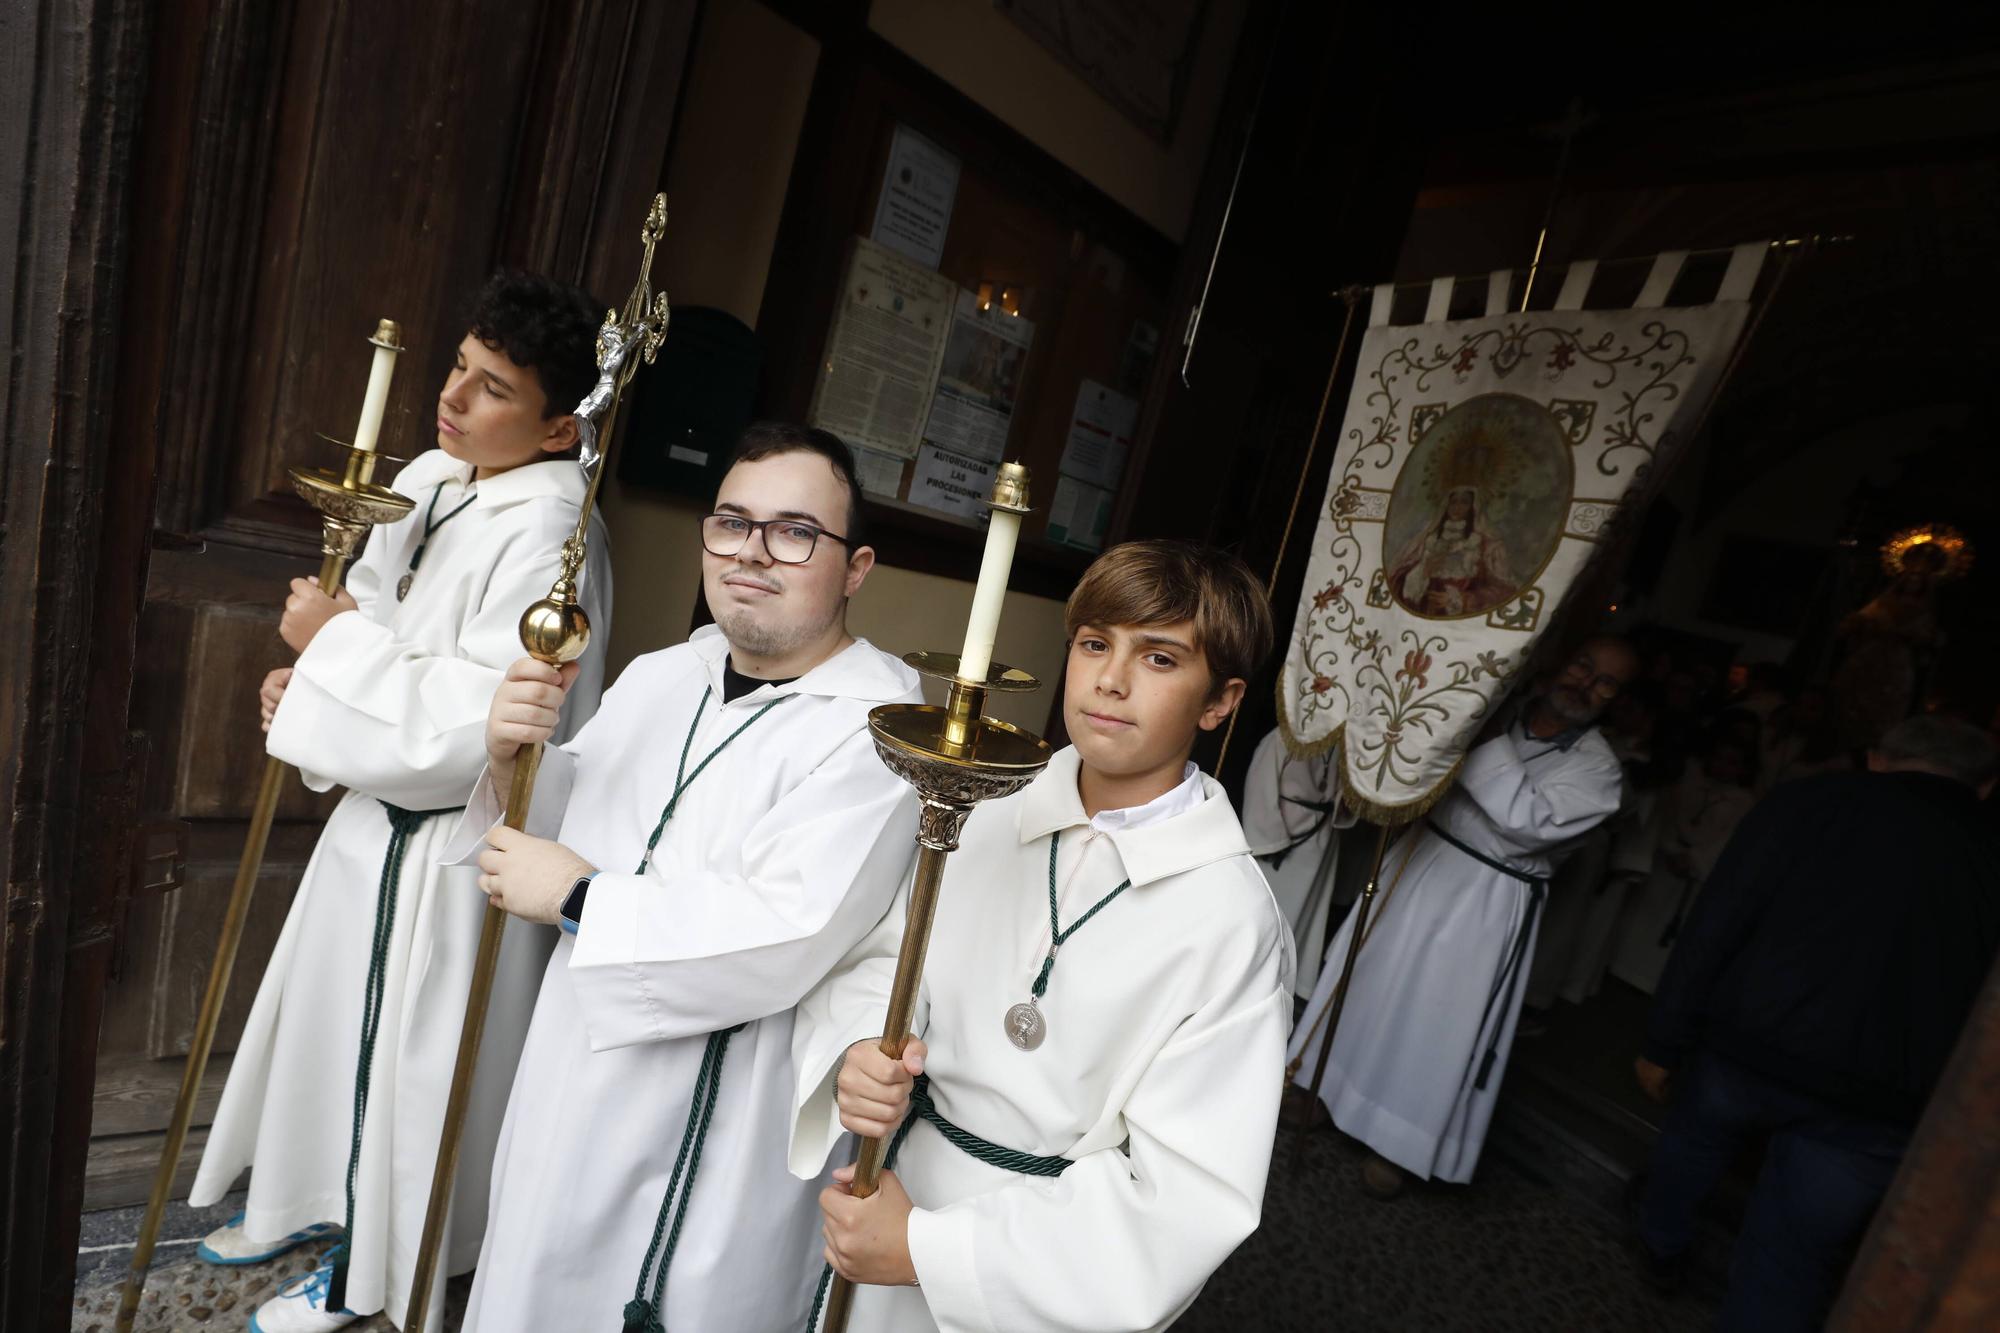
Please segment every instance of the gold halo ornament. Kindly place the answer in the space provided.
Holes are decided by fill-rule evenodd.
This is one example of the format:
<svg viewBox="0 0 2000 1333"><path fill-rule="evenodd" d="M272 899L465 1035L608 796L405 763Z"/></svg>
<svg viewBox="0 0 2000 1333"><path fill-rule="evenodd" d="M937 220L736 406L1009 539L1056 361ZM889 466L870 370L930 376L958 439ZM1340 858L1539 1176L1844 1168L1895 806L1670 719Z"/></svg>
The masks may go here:
<svg viewBox="0 0 2000 1333"><path fill-rule="evenodd" d="M1922 573L1941 580L1957 579L1968 573L1975 561L1975 548L1958 530L1946 524L1935 523L1912 527L1896 533L1883 544L1880 553L1883 570L1892 576L1908 573Z"/></svg>

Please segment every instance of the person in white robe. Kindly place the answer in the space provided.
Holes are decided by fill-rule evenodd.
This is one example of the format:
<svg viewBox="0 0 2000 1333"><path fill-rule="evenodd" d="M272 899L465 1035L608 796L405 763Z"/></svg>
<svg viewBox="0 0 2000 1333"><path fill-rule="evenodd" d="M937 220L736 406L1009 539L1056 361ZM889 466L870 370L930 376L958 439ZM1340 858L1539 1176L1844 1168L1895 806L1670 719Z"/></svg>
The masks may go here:
<svg viewBox="0 0 2000 1333"><path fill-rule="evenodd" d="M1630 895L1616 928L1612 969L1619 978L1650 995L1656 990L1683 922L1735 830L1756 803L1750 744L1730 736L1715 736L1698 766L1693 766L1665 796L1660 840L1652 875Z"/></svg>
<svg viewBox="0 0 2000 1333"><path fill-rule="evenodd" d="M480 923L472 873L435 865L454 822L440 814L464 803L484 764L487 705L519 649L518 616L559 577L561 548L578 521L586 482L574 457L575 417L552 407L594 375L591 344L598 309L584 294L521 275L502 275L482 294L438 402L438 447L409 462L394 483L417 503L411 515L372 532L339 597L325 597L311 580L295 580L281 632L301 652L294 667L274 674L264 690L268 753L297 766L313 791L347 788L316 845L246 1021L190 1198L196 1207L214 1204L252 1167L244 1212L202 1244L201 1257L224 1264L258 1262L348 1221L343 1298L330 1302L334 1259L287 1287L256 1313L262 1333L333 1329L385 1308L398 1321L405 1310ZM443 1272L463 1272L475 1261L484 1223L487 1172L514 1061L552 932L523 925L507 932ZM597 520L579 595L600 637L609 629L612 595L607 536ZM602 650L585 655L573 687L575 722L593 710L602 678ZM392 843L401 849L396 874L384 876ZM538 320L530 343L520 342L520 322Z"/></svg>
<svg viewBox="0 0 2000 1333"><path fill-rule="evenodd" d="M1538 1036L1546 1027L1547 1015L1576 962L1579 940L1602 893L1606 890L1616 825L1622 818L1622 810L1572 844L1549 879L1546 901L1541 912L1517 1033L1520 1037Z"/></svg>
<svg viewBox="0 0 2000 1333"><path fill-rule="evenodd" d="M822 1197L829 1263L858 1284L850 1328L878 1333L926 1330L1149 1330L1171 1325L1259 1218L1278 1106L1293 966L1289 935L1222 787L1186 761L1197 731L1225 720L1271 637L1261 586L1235 558L1175 541L1117 547L1088 572L1072 599L1064 717L1072 741L1024 791L975 809L945 872L910 1043L899 1063L878 1047L905 917L902 901L803 1005L793 1042L800 1083L790 1166L801 1179L817 1176L846 1131L889 1135L916 1102L876 1195L855 1199L847 1166ZM1119 624L1135 603L1171 617L1167 623ZM1179 591L1164 598L1117 594L1130 583ZM981 1141L969 1149L943 1125Z"/></svg>
<svg viewBox="0 0 2000 1333"><path fill-rule="evenodd" d="M1391 850L1318 1094L1338 1127L1371 1148L1363 1184L1381 1197L1399 1191L1406 1175L1463 1183L1473 1178L1512 1042L1543 897L1560 850L1618 810L1622 778L1616 753L1591 724L1637 671L1637 657L1622 639L1597 639L1585 644L1544 689L1494 734L1468 751L1456 784L1419 827ZM1332 941L1315 990L1289 1045L1297 1085L1311 1089L1323 1040L1321 1029L1355 926L1352 913Z"/></svg>
<svg viewBox="0 0 2000 1333"><path fill-rule="evenodd" d="M1288 753L1278 728L1273 728L1259 743L1245 777L1240 822L1295 940L1298 998L1307 997L1320 968L1328 926L1340 896L1340 831L1353 826L1356 816L1339 802L1332 752L1302 760Z"/></svg>
<svg viewBox="0 0 2000 1333"><path fill-rule="evenodd" d="M1606 713L1602 732L1621 762L1623 778L1619 811L1573 845L1554 874L1538 934L1519 1033L1532 1036L1531 1024L1559 998L1580 1004L1598 992L1608 967L1615 928L1631 882L1643 883L1650 871L1657 826L1653 816L1662 775L1652 758L1655 717L1647 682L1638 682L1620 694Z"/></svg>
<svg viewBox="0 0 2000 1333"><path fill-rule="evenodd" d="M546 737L564 703L555 673L527 659L517 664L489 719L489 768L446 854L478 858L482 888L512 914L562 923L515 1079L495 1165L489 1221L465 1323L480 1333L581 1329L796 1330L814 1282L814 1184L787 1173L793 1007L886 911L915 851L916 797L875 755L866 724L872 707L921 699L914 671L846 630L844 609L874 560L856 536L859 494L846 448L825 432L759 425L744 439L703 528L703 589L717 621L678 646L639 657L622 673L589 726L543 756L524 832L499 827L517 745Z"/></svg>

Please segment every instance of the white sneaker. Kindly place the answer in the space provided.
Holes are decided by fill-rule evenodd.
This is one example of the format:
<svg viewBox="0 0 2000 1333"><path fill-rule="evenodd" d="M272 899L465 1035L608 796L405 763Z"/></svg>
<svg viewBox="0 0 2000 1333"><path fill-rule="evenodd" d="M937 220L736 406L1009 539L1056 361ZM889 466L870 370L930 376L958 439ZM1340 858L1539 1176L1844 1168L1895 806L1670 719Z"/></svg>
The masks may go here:
<svg viewBox="0 0 2000 1333"><path fill-rule="evenodd" d="M228 1223L208 1235L198 1247L197 1256L208 1263L229 1266L254 1264L275 1258L303 1244L340 1230L336 1224L328 1223L315 1224L276 1241L251 1240L244 1229L245 1214L239 1211Z"/></svg>
<svg viewBox="0 0 2000 1333"><path fill-rule="evenodd" d="M289 1280L279 1288L278 1293L259 1308L250 1320L249 1333L323 1333L344 1328L362 1317L348 1310L328 1311L326 1305L334 1265L330 1260L316 1269Z"/></svg>

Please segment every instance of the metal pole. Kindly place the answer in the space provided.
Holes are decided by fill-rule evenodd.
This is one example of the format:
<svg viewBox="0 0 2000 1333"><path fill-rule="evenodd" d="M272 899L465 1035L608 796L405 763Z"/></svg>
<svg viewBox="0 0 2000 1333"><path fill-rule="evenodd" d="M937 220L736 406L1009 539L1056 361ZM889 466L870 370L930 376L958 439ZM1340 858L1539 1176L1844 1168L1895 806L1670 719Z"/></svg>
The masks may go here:
<svg viewBox="0 0 2000 1333"><path fill-rule="evenodd" d="M507 913L490 902L484 911L466 1009L446 1107L443 1133L435 1165L404 1329L422 1331L425 1326L459 1156L478 1055L504 936ZM542 751L541 745L522 746L517 756L504 825L524 831Z"/></svg>
<svg viewBox="0 0 2000 1333"><path fill-rule="evenodd" d="M115 1327L122 1333L132 1328L207 1064L277 804L288 768L283 761L271 757L266 764L252 814L245 846L235 878L184 1069L183 1076L115 1320Z"/></svg>
<svg viewBox="0 0 2000 1333"><path fill-rule="evenodd" d="M1341 974L1329 1003L1308 1100L1295 1129L1292 1164L1295 1172L1302 1158L1304 1141L1313 1121L1312 1108L1318 1101L1333 1042L1362 945L1388 844L1390 825L1384 824L1379 827L1378 838L1369 876L1354 909L1353 927Z"/></svg>
<svg viewBox="0 0 2000 1333"><path fill-rule="evenodd" d="M275 757L267 759L192 1038L183 1076L114 1320L117 1333L129 1333L134 1321L212 1047L278 803L289 766ZM346 566L371 522L389 521L409 511L410 501L371 484L375 455L351 457L345 478L337 481L329 474L294 473L294 485L314 504L341 504L348 512L340 516L323 509L323 559L317 582L329 597L339 591Z"/></svg>
<svg viewBox="0 0 2000 1333"><path fill-rule="evenodd" d="M580 658L589 643L590 625L577 600L577 582L582 576L589 525L614 433L622 394L638 367L635 354L651 364L666 333L670 314L665 292L655 296L649 285L655 248L667 224L666 195L654 197L641 230L642 256L639 277L622 310L608 313L598 338L599 382L575 412L586 430L582 459L589 479L575 529L563 548L563 569L547 597L532 604L522 615L519 634L526 654L557 667ZM425 1328L482 1038L503 938L506 913L489 903L483 918L408 1305L403 1328L421 1333ZM524 831L542 748L533 744L518 751L505 822L511 828Z"/></svg>
<svg viewBox="0 0 2000 1333"><path fill-rule="evenodd" d="M1284 528L1265 588L1266 599L1272 595L1284 562L1305 488L1310 480L1331 394L1343 364L1355 313L1363 288L1349 286L1336 293L1344 301L1345 311L1341 332L1310 438L1308 452L1301 469ZM1241 710L1240 704L1231 713L1212 771L1219 776L1222 772Z"/></svg>
<svg viewBox="0 0 2000 1333"><path fill-rule="evenodd" d="M909 1038L947 855L946 851L926 846L919 853L902 944L879 1049L886 1055L899 1061ZM856 1198L868 1198L876 1192L886 1152L887 1138L864 1138L860 1142L851 1190ZM839 1333L846 1328L853 1300L853 1284L836 1274L829 1291L822 1326L823 1333Z"/></svg>

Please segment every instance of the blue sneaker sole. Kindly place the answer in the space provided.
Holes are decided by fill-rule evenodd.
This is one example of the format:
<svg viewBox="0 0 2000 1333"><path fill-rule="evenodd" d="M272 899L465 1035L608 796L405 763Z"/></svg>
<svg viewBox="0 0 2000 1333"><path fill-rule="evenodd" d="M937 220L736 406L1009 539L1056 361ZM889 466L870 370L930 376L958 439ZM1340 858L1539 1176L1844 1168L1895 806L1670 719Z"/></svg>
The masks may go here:
<svg viewBox="0 0 2000 1333"><path fill-rule="evenodd" d="M207 1263L218 1266L244 1266L266 1262L286 1254L302 1246L333 1234L338 1228L329 1228L325 1231L280 1242L276 1247L255 1255L233 1258L223 1257L208 1247L205 1241L198 1245L196 1253L198 1258Z"/></svg>

